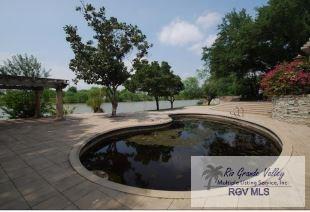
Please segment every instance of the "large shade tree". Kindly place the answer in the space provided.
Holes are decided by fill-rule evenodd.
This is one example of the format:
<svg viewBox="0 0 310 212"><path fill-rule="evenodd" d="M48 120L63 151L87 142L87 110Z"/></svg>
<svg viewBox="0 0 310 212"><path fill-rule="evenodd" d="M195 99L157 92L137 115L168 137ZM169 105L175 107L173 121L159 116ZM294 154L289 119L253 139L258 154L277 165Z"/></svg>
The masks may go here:
<svg viewBox="0 0 310 212"><path fill-rule="evenodd" d="M127 81L126 85L127 89L134 92L137 91L147 92L149 96L153 96L156 102L156 109L159 110L159 101L160 97L167 97L171 103L172 108L173 107L174 97L177 94L183 89L183 85L179 77L172 72L171 67L168 63L164 61L159 64L156 60L150 63L146 60L142 60L141 62L134 65L135 73L131 78L131 79Z"/></svg>
<svg viewBox="0 0 310 212"><path fill-rule="evenodd" d="M159 63L156 61L154 61L150 63L146 60L142 60L141 62L137 63L134 64L135 73L131 78L131 79L126 82L126 88L131 91L134 92L138 91L147 92L147 94L154 97L156 102L156 109L159 110L159 99L160 97L165 95L165 92L164 85L161 80L162 80L161 68Z"/></svg>
<svg viewBox="0 0 310 212"><path fill-rule="evenodd" d="M151 45L146 40L146 36L135 26L118 21L116 17L106 17L105 8L101 7L98 11L90 4L82 5L82 7L77 7L76 10L82 13L87 24L94 32L93 39L86 42L82 42L82 37L78 34L78 30L76 26L66 25L64 29L66 33L66 39L70 44L75 56L70 62L69 67L76 75L76 80L83 80L88 83L101 85L107 87L107 96L112 104L112 116L115 116L118 104L117 88L125 82L130 76L130 72L124 63L126 56L131 56L131 52L136 55L132 61L134 63L138 61L146 55L148 49Z"/></svg>
<svg viewBox="0 0 310 212"><path fill-rule="evenodd" d="M187 99L197 99L202 97L203 96L203 92L201 87L199 86L199 82L197 78L195 77L187 77L183 82L184 86L184 90L183 90L181 95Z"/></svg>
<svg viewBox="0 0 310 212"><path fill-rule="evenodd" d="M218 80L221 78L225 78L230 75L236 77L240 86L238 93L242 95L246 98L258 98L259 85L260 75L264 73L277 64L281 62L290 60L300 53L300 47L308 40L310 33L310 7L309 0L301 0L297 1L285 0L269 0L265 6L257 8L257 16L251 17L243 8L240 12L234 10L225 15L222 22L218 27L217 39L211 47L204 48L202 58L205 63L205 71L210 72L212 80ZM236 81L232 78L231 85Z"/></svg>

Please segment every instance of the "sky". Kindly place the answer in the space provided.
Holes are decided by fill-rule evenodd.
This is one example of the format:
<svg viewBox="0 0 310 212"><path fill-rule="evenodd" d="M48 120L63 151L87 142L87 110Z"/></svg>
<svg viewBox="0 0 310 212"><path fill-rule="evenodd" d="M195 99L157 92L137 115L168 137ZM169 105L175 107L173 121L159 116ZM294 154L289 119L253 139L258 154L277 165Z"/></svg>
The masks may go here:
<svg viewBox="0 0 310 212"><path fill-rule="evenodd" d="M149 60L166 61L172 66L173 71L183 79L196 74L196 70L204 66L201 60L202 46L210 46L214 42L217 32L217 27L225 14L233 9L239 10L245 8L251 15L255 15L255 8L266 4L267 0L155 0L151 1L143 0L84 0L85 3L90 3L97 7L105 6L107 16L113 16L124 22L138 26L147 37L148 41L153 44L147 57ZM31 54L37 57L46 69L51 69L50 77L70 80L70 85L76 86L80 89L91 87L82 81L75 85L72 81L74 74L68 67L69 62L74 56L70 47L66 41L63 29L64 25L71 25L78 26L78 30L83 38L90 39L92 34L80 13L75 11L75 7L80 5L80 0L1 0L0 7L0 65L5 60L16 54ZM130 66L130 57L124 62Z"/></svg>

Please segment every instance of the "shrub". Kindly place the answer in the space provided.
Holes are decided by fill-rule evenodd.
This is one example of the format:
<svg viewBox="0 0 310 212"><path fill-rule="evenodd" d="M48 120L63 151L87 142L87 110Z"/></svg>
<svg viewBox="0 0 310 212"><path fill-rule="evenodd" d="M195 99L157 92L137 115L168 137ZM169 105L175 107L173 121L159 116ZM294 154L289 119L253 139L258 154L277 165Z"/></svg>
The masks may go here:
<svg viewBox="0 0 310 212"><path fill-rule="evenodd" d="M264 90L264 94L268 96L292 95L306 94L310 92L310 66L309 62L294 61L289 63L283 63L276 66L265 74L262 79L260 84L262 89Z"/></svg>
<svg viewBox="0 0 310 212"><path fill-rule="evenodd" d="M34 92L30 91L9 90L3 95L1 95L1 101L0 99L1 104L1 108L9 117L10 118L26 118L33 117L35 113L35 109ZM43 93L41 101L41 114L44 115L51 114L53 108L49 95Z"/></svg>
<svg viewBox="0 0 310 212"><path fill-rule="evenodd" d="M105 89L101 88L94 87L89 90L88 99L86 103L86 104L92 108L94 113L103 112L104 112L102 108L101 109L101 105L104 101L104 97L106 96L106 92Z"/></svg>

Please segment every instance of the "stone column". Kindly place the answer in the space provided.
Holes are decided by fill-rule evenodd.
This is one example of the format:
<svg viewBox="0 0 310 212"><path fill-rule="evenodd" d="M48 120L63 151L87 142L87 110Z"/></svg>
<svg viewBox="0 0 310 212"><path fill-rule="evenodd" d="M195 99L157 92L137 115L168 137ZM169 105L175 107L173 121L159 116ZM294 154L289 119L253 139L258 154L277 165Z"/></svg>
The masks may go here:
<svg viewBox="0 0 310 212"><path fill-rule="evenodd" d="M41 98L43 91L43 89L39 89L35 90L35 112L34 116L35 118L39 118L41 115Z"/></svg>
<svg viewBox="0 0 310 212"><path fill-rule="evenodd" d="M62 89L63 88L59 87L57 88L56 89L56 118L60 120L64 118L63 105L63 94Z"/></svg>

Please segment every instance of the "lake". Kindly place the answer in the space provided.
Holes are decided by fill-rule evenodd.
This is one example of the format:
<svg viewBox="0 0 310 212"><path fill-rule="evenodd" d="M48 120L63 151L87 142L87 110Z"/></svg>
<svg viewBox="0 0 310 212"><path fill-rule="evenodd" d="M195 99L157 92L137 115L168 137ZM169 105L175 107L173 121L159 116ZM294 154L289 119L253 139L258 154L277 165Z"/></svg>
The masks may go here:
<svg viewBox="0 0 310 212"><path fill-rule="evenodd" d="M155 101L145 101L141 102L119 102L117 110L118 113L139 112L139 111L154 110L156 109L156 105ZM89 107L85 104L68 104L66 105L70 108L75 107L74 113L87 113L92 112L91 108ZM198 101L199 100L175 100L174 105L175 108L180 107L196 105ZM168 101L160 101L159 103L160 109L169 109L170 107L170 102ZM102 104L102 110L103 108L106 113L111 113L112 109L111 103L106 103Z"/></svg>
<svg viewBox="0 0 310 212"><path fill-rule="evenodd" d="M117 113L140 112L138 111L154 110L156 109L156 105L155 101L144 101L142 102L119 102L117 110ZM86 105L86 104L81 103L79 104L65 104L65 107L71 108L75 108L74 112L72 113L88 113L92 112L91 108ZM175 100L174 105L175 108L189 106L196 105L198 101L199 100ZM159 103L160 109L169 109L170 107L170 102L168 101L160 101ZM111 113L112 109L111 103L103 103L102 107L106 113ZM3 119L8 118L7 117L0 108L0 119Z"/></svg>

